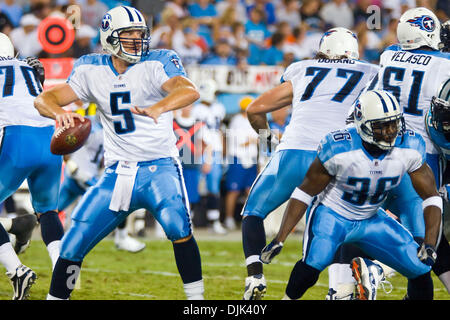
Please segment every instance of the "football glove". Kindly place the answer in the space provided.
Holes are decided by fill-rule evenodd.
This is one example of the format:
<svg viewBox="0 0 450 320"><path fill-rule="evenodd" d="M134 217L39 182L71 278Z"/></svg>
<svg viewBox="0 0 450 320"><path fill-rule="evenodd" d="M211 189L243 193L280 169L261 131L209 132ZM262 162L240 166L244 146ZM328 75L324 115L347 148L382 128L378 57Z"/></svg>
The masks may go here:
<svg viewBox="0 0 450 320"><path fill-rule="evenodd" d="M40 62L38 58L32 57L27 57L25 60L27 64L31 66L37 73L38 74L40 83L43 85L45 80L45 72L43 64Z"/></svg>
<svg viewBox="0 0 450 320"><path fill-rule="evenodd" d="M281 252L283 246L283 242L277 242L274 238L270 243L263 248L260 255L260 259L263 263L268 264L272 261L273 258Z"/></svg>
<svg viewBox="0 0 450 320"><path fill-rule="evenodd" d="M422 243L423 244L419 247L417 256L421 262L429 266L432 266L435 262L437 258L437 254L435 249L433 246Z"/></svg>
<svg viewBox="0 0 450 320"><path fill-rule="evenodd" d="M448 185L444 185L439 189L439 193L444 200L448 202L450 201L450 184L446 184Z"/></svg>

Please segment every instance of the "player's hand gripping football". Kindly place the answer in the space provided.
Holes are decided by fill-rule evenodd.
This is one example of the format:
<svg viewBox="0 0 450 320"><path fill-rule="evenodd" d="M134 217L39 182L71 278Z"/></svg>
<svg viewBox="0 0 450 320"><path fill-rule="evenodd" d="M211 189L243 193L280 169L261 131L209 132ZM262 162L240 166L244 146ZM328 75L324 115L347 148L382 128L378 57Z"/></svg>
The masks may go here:
<svg viewBox="0 0 450 320"><path fill-rule="evenodd" d="M263 248L260 255L260 259L263 263L268 264L272 261L272 259L280 253L282 249L284 243L276 241L276 239L273 239L270 243Z"/></svg>
<svg viewBox="0 0 450 320"><path fill-rule="evenodd" d="M58 125L58 126L66 128L75 127L74 118L76 118L80 119L82 123L83 122L85 121L84 117L80 114L72 112L65 112L57 114L55 119Z"/></svg>

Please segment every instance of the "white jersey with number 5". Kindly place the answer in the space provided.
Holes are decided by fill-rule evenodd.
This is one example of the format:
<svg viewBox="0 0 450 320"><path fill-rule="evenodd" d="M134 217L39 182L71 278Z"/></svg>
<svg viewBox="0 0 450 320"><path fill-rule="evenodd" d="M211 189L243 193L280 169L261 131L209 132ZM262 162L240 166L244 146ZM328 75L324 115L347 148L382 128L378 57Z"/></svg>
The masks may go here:
<svg viewBox="0 0 450 320"><path fill-rule="evenodd" d="M118 74L112 64L111 56L106 54L92 54L83 56L76 61L72 73L67 81L79 98L86 102L93 102L97 104L104 133L105 165L109 166L118 160L133 161L148 161L160 158L171 157L177 157L176 138L173 131L173 115L171 111L161 114L156 123L152 118L131 113L130 108L134 106L145 107L152 106L168 94L161 87L166 81L175 76L186 76L185 71L176 53L170 50L153 50L139 63L131 64L123 74Z"/></svg>
<svg viewBox="0 0 450 320"><path fill-rule="evenodd" d="M385 49L380 58L380 64L381 68L377 76L376 82L370 84L369 88L379 89L391 92L397 99L405 117L406 127L422 135L425 140L427 153L434 154L438 153L438 151L429 138L425 128L425 116L430 106L432 97L435 95L441 83L450 77L450 53L445 53L438 51L412 50L406 51L401 49L399 45L393 45Z"/></svg>
<svg viewBox="0 0 450 320"><path fill-rule="evenodd" d="M386 198L388 191L399 185L404 174L418 170L425 161L425 142L421 136L409 130L402 136L398 137L393 149L379 157L375 158L366 151L362 144L362 140L354 127L346 130L341 130L329 133L321 142L317 156L329 174L334 178L326 188L319 196L320 202L344 217L351 220L359 220L369 218L375 214Z"/></svg>
<svg viewBox="0 0 450 320"><path fill-rule="evenodd" d="M326 59L315 59L313 60L305 60L291 64L286 70L282 77L281 81L291 81L293 89L292 112L291 119L285 130L277 150L291 149L316 150L322 138L331 131L337 130L345 126L345 120L350 107L370 80L377 74L378 66L357 60L344 59L340 60Z"/></svg>

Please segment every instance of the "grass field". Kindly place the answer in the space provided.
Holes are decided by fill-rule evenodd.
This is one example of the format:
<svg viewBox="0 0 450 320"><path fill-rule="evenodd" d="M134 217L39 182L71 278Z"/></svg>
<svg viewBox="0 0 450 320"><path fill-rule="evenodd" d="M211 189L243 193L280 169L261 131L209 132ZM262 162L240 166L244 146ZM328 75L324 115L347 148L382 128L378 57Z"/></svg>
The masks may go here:
<svg viewBox="0 0 450 320"><path fill-rule="evenodd" d="M78 289L74 290L72 300L181 300L185 299L182 283L175 264L171 242L166 240L152 239L146 240L147 248L142 252L135 254L116 250L112 238L108 236L84 260ZM238 236L231 240L225 240L220 237L213 239L199 236L197 240L201 252L203 273L205 284L205 300L242 300L246 271L241 243ZM300 236L293 236L286 243L282 253L273 263L265 267L265 273L268 284L268 289L265 300L278 300L282 298L291 269L300 256L301 249ZM49 288L51 277L51 263L43 242L39 240L33 240L29 249L20 256L22 262L33 269L39 276L31 291L30 300L38 300L45 299ZM378 293L378 300L400 300L406 292L406 279L397 274L389 279L395 288L388 296L380 289ZM317 284L306 293L302 299L309 300L323 300L328 290L328 273L323 271ZM12 288L5 274L0 281L0 300L9 300L12 294ZM450 296L434 274L435 300L449 300Z"/></svg>

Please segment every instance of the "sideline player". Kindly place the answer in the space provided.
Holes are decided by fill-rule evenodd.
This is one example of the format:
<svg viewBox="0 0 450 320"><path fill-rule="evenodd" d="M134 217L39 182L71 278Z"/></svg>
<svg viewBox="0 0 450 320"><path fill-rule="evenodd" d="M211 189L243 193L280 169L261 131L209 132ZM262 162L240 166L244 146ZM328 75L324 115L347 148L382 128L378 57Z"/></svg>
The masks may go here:
<svg viewBox="0 0 450 320"><path fill-rule="evenodd" d="M9 38L0 32L0 83L2 88L0 102L0 181L0 203L12 195L26 179L31 196L31 202L40 224L42 237L54 267L59 253L60 240L65 234L57 213L58 197L62 157L54 155L50 152L50 141L54 131L54 121L42 117L33 106L34 99L42 90L41 82L45 81L39 75L37 71L24 60L14 59L14 48ZM13 282L14 292L14 299L24 299L28 294L28 290L36 278L36 274L30 269L21 264L11 246L7 234L1 231L1 259L7 270L7 274ZM21 237L16 237L20 247L19 252L24 249L27 241L21 244ZM5 228L11 233L15 227L12 222ZM34 229L35 218L31 225ZM35 59L33 65L39 62Z"/></svg>
<svg viewBox="0 0 450 320"><path fill-rule="evenodd" d="M61 107L79 99L96 104L104 131L105 171L97 183L85 193L72 214L72 224L62 241L60 256L54 269L48 299L68 299L73 289L79 272L84 258L93 247L113 230L133 211L142 208L148 209L162 226L168 238L173 244L175 259L188 299L203 299L204 288L203 284L200 253L191 229L189 205L187 199L173 131L173 115L171 111L192 104L200 97L194 85L187 77L177 54L169 50L149 50L150 32L142 13L133 7L119 6L108 11L103 18L100 29L101 45L107 53L85 55L76 61L72 73L66 83L44 92L35 100L35 106L43 116L55 119L62 126L72 126L75 118L84 119L80 114L63 112Z"/></svg>
<svg viewBox="0 0 450 320"><path fill-rule="evenodd" d="M322 137L331 130L337 130L345 125L346 113L361 91L377 73L379 67L359 60L358 42L355 34L344 28L333 28L324 33L320 43L317 56L313 59L294 63L287 68L282 78L282 84L264 93L252 102L247 110L249 120L256 133L265 132L270 148L273 142L265 114L292 104L292 115L274 155L255 180L243 210L242 230L243 246L248 276L245 280L244 300L260 299L266 291L266 283L263 273L263 267L259 257L261 250L266 244L266 236L264 228L264 219L288 199L293 191L302 181L307 169L314 159L317 147Z"/></svg>
<svg viewBox="0 0 450 320"><path fill-rule="evenodd" d="M302 184L293 192L283 219L278 236L262 251L261 260L268 263L281 251L284 241L312 203L311 211L308 218L303 247L303 258L297 262L292 271L287 285L285 299L298 299L318 280L320 272L331 263L338 248L343 243L351 243L356 245L372 257L390 266L408 278L407 298L414 300L433 300L433 283L430 272L436 257L434 249L439 242L442 210L442 199L437 191L432 171L425 161L425 142L419 134L405 129L403 115L394 96L387 92L377 90L364 92L355 103L355 128L331 132L321 141L316 158L310 167ZM419 245L408 230L384 211L381 206L389 191L399 185L406 172L409 174L415 189L423 200L423 215L425 222L425 240ZM374 285L366 271L358 268L359 272L354 274L357 281L357 297L375 295Z"/></svg>

